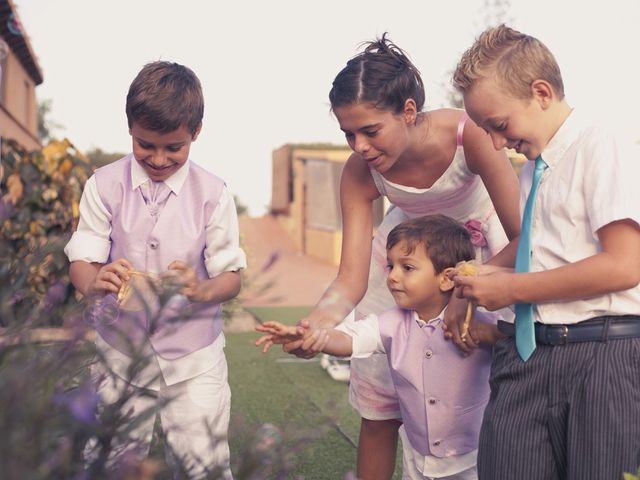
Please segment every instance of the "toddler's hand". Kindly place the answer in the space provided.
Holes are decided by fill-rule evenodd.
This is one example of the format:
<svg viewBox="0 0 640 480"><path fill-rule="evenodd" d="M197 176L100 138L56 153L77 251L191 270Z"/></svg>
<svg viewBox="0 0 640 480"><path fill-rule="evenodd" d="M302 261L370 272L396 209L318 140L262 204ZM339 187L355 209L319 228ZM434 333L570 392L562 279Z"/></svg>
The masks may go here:
<svg viewBox="0 0 640 480"><path fill-rule="evenodd" d="M332 328L340 322L330 315L322 311L314 311L308 316L299 321L298 325L310 330L307 334L304 340L302 339L290 342L283 345L283 351L293 354L300 358L310 359L316 356L322 349L317 347L322 344L324 338L326 344L326 334L322 334L321 330Z"/></svg>
<svg viewBox="0 0 640 480"><path fill-rule="evenodd" d="M123 283L129 280L129 270L133 269L132 265L124 258L123 258L102 266L98 271L96 275L87 287L85 293L87 296L110 293L118 293Z"/></svg>
<svg viewBox="0 0 640 480"><path fill-rule="evenodd" d="M314 329L309 329L302 342L299 348L301 351L306 352L309 356L306 358L311 358L321 352L326 346L329 340L329 336L328 331L332 329L322 328L312 328Z"/></svg>
<svg viewBox="0 0 640 480"><path fill-rule="evenodd" d="M288 326L276 321L268 321L256 326L255 330L266 334L259 338L255 343L256 346L263 345L263 352L267 352L273 344L278 344L283 345L287 343L298 341L302 341L308 329L301 326Z"/></svg>

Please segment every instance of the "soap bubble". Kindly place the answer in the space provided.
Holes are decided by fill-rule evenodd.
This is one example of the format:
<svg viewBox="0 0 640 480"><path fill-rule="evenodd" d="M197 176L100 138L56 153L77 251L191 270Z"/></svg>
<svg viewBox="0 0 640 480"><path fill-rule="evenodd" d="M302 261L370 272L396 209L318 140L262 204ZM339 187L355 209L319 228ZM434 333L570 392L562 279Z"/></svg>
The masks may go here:
<svg viewBox="0 0 640 480"><path fill-rule="evenodd" d="M112 325L116 322L119 316L119 307L116 296L114 294L110 294L103 297L96 296L87 300L87 304L83 310L82 315L83 321L92 327Z"/></svg>

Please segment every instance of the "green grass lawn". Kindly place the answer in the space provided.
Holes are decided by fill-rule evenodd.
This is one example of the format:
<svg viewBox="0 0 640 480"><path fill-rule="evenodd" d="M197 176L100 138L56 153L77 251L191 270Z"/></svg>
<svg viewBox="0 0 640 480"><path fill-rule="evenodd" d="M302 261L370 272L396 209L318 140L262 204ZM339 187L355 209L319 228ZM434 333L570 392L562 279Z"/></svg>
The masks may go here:
<svg viewBox="0 0 640 480"><path fill-rule="evenodd" d="M257 332L227 333L225 353L229 369L229 381L232 395L229 439L234 476L235 480L342 480L348 472L355 471L357 443L360 423L360 418L348 403L348 385L334 380L320 367L318 358L306 361L284 353L278 345L265 355L253 342L261 335ZM257 308L249 310L259 321L276 320L292 325L309 311L309 307L288 307L284 308ZM275 433L265 439L271 443L262 458L269 461L266 467L255 467L261 458L256 458L258 432L266 424L271 424L270 431ZM157 436L152 449L152 456L164 464L161 435L157 427ZM401 448L399 446L395 480L401 478ZM156 480L167 480L172 477L166 469Z"/></svg>
<svg viewBox="0 0 640 480"><path fill-rule="evenodd" d="M281 468L290 473L284 477L269 477L312 480L343 479L347 472L355 470L356 450L360 420L358 414L348 405L348 384L333 381L320 366L317 359L306 361L283 353L278 345L265 355L253 344L260 334L248 332L227 334L226 354L229 367L229 381L232 393L232 410L230 441L232 457L241 458L251 444L251 438L259 426L266 423L274 424L282 433L282 442L280 450ZM290 307L286 308L252 308L251 313L261 321L276 320L293 324L310 310L305 307Z"/></svg>

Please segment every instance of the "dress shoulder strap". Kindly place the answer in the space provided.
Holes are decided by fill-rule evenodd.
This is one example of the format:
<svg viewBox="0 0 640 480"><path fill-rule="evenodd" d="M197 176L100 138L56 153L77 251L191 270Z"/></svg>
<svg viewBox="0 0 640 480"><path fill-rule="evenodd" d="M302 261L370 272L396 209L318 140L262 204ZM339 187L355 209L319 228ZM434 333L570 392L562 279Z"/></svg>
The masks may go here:
<svg viewBox="0 0 640 480"><path fill-rule="evenodd" d="M381 196L387 196L387 193L386 188L384 184L384 181L381 174L374 168L370 166L369 169L371 175L377 189Z"/></svg>
<svg viewBox="0 0 640 480"><path fill-rule="evenodd" d="M459 120L457 131L456 143L458 147L463 145L463 139L464 127L468 118L468 114L464 111Z"/></svg>

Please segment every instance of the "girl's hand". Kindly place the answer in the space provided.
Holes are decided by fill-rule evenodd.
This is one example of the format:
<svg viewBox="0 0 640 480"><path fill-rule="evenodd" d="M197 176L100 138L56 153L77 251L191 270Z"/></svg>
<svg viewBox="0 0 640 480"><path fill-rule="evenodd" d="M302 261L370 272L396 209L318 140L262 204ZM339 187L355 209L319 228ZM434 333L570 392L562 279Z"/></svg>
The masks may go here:
<svg viewBox="0 0 640 480"><path fill-rule="evenodd" d="M255 330L266 334L259 338L255 343L256 346L263 345L263 352L266 353L273 344L283 344L301 340L302 341L308 329L298 326L288 326L276 321L268 321L256 326Z"/></svg>
<svg viewBox="0 0 640 480"><path fill-rule="evenodd" d="M170 282L181 288L180 293L186 296L191 302L199 302L204 300L199 289L200 283L194 270L183 262L176 260L169 264L168 269L170 274L164 277L170 279Z"/></svg>
<svg viewBox="0 0 640 480"><path fill-rule="evenodd" d="M129 280L129 270L133 269L132 265L123 257L113 262L102 266L98 271L96 275L88 284L85 290L85 296L102 295L109 293L118 293L123 283Z"/></svg>

